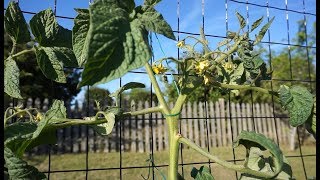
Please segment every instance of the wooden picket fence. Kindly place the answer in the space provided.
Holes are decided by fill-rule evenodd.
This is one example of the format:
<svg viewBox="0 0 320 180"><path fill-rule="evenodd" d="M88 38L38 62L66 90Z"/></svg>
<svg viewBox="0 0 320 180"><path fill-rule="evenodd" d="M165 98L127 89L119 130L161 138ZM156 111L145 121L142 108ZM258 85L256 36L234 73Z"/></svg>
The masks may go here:
<svg viewBox="0 0 320 180"><path fill-rule="evenodd" d="M232 103L219 98L219 101L213 102L186 103L181 112L181 121L180 126L181 134L186 137L191 139L202 147L208 146L213 147L230 146L237 136L242 130L255 131L263 134L277 142L287 145L296 138L290 136L290 127L288 123L288 118L274 118L272 106L268 104ZM86 147L91 152L129 151L134 152L150 152L152 147L154 151L160 151L168 149L168 140L167 129L164 117L161 113L154 113L150 114L134 116L116 123L115 127L110 135L106 136L101 136L96 133L89 126L75 126L57 130L57 144L51 146L51 152L55 154L58 153L77 153L86 152ZM80 108L77 102L72 108L67 103L67 113L69 118L83 118L89 114L91 116L95 114L93 103L89 107L85 104ZM28 107L36 107L44 110L48 109L50 103L47 99L42 103L38 100L29 100L23 104ZM137 102L133 107L129 107L128 102L123 102L122 105L126 106L132 110L138 110L147 107L151 107L149 102ZM47 151L45 146L41 146L32 150L29 154L40 154ZM157 106L153 102L151 106ZM173 103L169 105L173 108Z"/></svg>

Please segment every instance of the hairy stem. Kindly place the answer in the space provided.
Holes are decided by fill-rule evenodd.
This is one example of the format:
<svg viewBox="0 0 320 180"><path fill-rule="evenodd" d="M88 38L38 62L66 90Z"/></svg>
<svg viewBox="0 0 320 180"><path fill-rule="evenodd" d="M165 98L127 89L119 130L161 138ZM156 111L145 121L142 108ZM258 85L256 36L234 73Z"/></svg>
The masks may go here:
<svg viewBox="0 0 320 180"><path fill-rule="evenodd" d="M152 84L155 90L156 95L160 104L160 108L162 109L162 113L164 114L166 118L166 122L168 126L169 146L169 153L170 155L169 160L169 164L168 179L173 180L177 180L178 166L178 162L179 144L178 140L180 136L178 132L178 126L179 114L173 116L173 111L170 111L158 84L155 77L150 65L147 63L145 66L146 69Z"/></svg>
<svg viewBox="0 0 320 180"><path fill-rule="evenodd" d="M225 59L231 54L237 50L238 48L239 43L240 45L241 40L239 40L234 44L233 45L227 52L223 53L220 57L215 60L218 64L219 63Z"/></svg>
<svg viewBox="0 0 320 180"><path fill-rule="evenodd" d="M214 82L211 84L217 87L220 87L229 89L242 90L252 90L267 94L270 94L278 97L279 96L277 92L270 90L265 89L260 87L256 87L247 85L237 85L227 84L216 82Z"/></svg>
<svg viewBox="0 0 320 180"><path fill-rule="evenodd" d="M265 172L256 171L244 166L245 165L238 165L222 160L215 156L211 154L187 138L181 137L179 139L179 142L184 144L188 146L204 156L214 161L220 165L226 168L230 169L243 173L247 173L255 176L267 178L271 178L277 175L278 174Z"/></svg>
<svg viewBox="0 0 320 180"><path fill-rule="evenodd" d="M27 49L19 52L15 54L10 53L12 54L5 60L8 60L10 58L15 58L20 56L24 54L31 53L29 52L33 52L36 50L33 48L31 49ZM14 49L13 47L12 49Z"/></svg>
<svg viewBox="0 0 320 180"><path fill-rule="evenodd" d="M147 114L157 112L161 112L162 110L162 108L158 106L159 107L153 107L140 110L131 112L127 112L123 113L124 115L133 116Z"/></svg>

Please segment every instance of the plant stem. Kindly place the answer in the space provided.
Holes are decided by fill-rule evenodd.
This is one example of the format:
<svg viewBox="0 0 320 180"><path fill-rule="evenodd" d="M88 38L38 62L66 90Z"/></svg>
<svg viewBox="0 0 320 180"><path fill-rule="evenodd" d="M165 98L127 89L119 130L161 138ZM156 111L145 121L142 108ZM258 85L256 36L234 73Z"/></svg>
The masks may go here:
<svg viewBox="0 0 320 180"><path fill-rule="evenodd" d="M14 58L22 55L28 53L33 52L36 50L33 48L31 49L27 49L19 52L11 56Z"/></svg>
<svg viewBox="0 0 320 180"><path fill-rule="evenodd" d="M252 90L261 92L267 94L271 94L278 97L279 96L277 92L271 90L263 89L265 88L251 86L245 85L238 85L226 84L217 82L213 82L212 85L219 87L230 89L245 90Z"/></svg>
<svg viewBox="0 0 320 180"><path fill-rule="evenodd" d="M178 176L177 177L178 169L178 163L179 145L179 141L178 141L181 136L178 132L178 124L179 114L175 115L177 116L166 116L166 122L168 126L169 146L169 164L168 179L172 180L176 180ZM152 84L154 87L156 95L160 104L160 108L162 109L162 113L165 115L172 115L174 111L170 111L168 106L165 100L158 84L155 77L150 65L147 63L145 66L146 69Z"/></svg>
<svg viewBox="0 0 320 180"><path fill-rule="evenodd" d="M14 40L13 42L13 45L11 50L10 55L13 55L15 53L17 44Z"/></svg>
<svg viewBox="0 0 320 180"><path fill-rule="evenodd" d="M158 106L159 107L153 107L140 110L131 112L127 112L123 113L124 115L133 116L147 114L157 112L161 112L162 110L162 108Z"/></svg>
<svg viewBox="0 0 320 180"><path fill-rule="evenodd" d="M158 100L159 100L160 106L165 114L170 114L170 111L168 106L165 100L158 84L156 79L154 75L151 67L149 63L146 63L145 66L147 72L151 81L152 85L154 86L155 92L156 95Z"/></svg>
<svg viewBox="0 0 320 180"><path fill-rule="evenodd" d="M13 55L10 55L6 60L10 58L15 58L27 53L33 52L36 50L33 48L31 49L27 49L19 52L15 54L13 54L12 53L13 52L15 51L13 51L10 53ZM14 49L16 48L12 48L12 50Z"/></svg>
<svg viewBox="0 0 320 180"><path fill-rule="evenodd" d="M181 137L179 139L179 142L185 144L201 154L206 157L214 161L224 167L230 169L244 173L247 173L255 176L267 178L271 178L277 175L278 174L265 172L256 171L244 166L245 165L238 165L222 160L215 156L211 154L187 138Z"/></svg>
<svg viewBox="0 0 320 180"><path fill-rule="evenodd" d="M239 45L242 39L243 38L239 37L242 38L235 43L233 45L227 52L223 53L220 57L215 60L218 64L219 63L225 59L231 54L237 50L238 49L238 45Z"/></svg>

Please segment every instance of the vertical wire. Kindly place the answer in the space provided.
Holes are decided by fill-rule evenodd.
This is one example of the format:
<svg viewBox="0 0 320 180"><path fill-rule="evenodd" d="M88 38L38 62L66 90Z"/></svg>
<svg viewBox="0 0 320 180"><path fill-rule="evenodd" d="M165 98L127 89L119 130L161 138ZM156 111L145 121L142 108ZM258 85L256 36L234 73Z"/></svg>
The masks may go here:
<svg viewBox="0 0 320 180"><path fill-rule="evenodd" d="M88 180L88 171L89 167L88 164L89 156L88 158L89 154L88 150L89 148L88 149L89 145L89 136L88 138L89 130L87 125L86 127L86 169L85 173L86 172L85 176L86 178L84 179ZM90 95L89 86L87 86L87 103L86 116L89 117L90 105ZM89 7L90 5L91 4L93 0L89 0Z"/></svg>
<svg viewBox="0 0 320 180"><path fill-rule="evenodd" d="M177 40L180 41L180 0L177 0L177 32L178 30ZM184 147L182 143L180 143L180 151L181 167L182 177L184 177L184 167L183 163L184 165L183 156L183 147ZM177 48L177 55L179 61L180 58L180 48ZM182 120L179 121L180 125L180 134L182 131L182 122L181 122ZM179 66L180 65L177 65L178 69L178 75L180 75Z"/></svg>
<svg viewBox="0 0 320 180"><path fill-rule="evenodd" d="M277 142L277 145L280 146L279 138L278 134L278 130L276 122L275 107L274 96L272 93L271 97L272 101L272 110L273 118L273 122L275 126L275 130ZM268 52L269 60L268 58L269 64L270 71L272 71L272 61L271 46L270 44L271 40L270 29L267 30L268 36L268 48L269 54ZM269 0L267 0L266 2L267 10L266 8L267 14L267 18L268 22L270 21L269 4ZM270 84L272 92L273 90L273 86L272 77L272 73L271 75L271 79Z"/></svg>
<svg viewBox="0 0 320 180"><path fill-rule="evenodd" d="M205 89L204 96L205 96L204 107L205 117L206 133L206 140L207 144L206 144L208 152L210 153L209 132L208 120L208 116L207 101L208 93ZM203 33L205 37L205 12L204 14L205 10L205 4L204 0L202 0L202 23ZM211 173L211 161L209 158L208 161L209 170Z"/></svg>
<svg viewBox="0 0 320 180"><path fill-rule="evenodd" d="M89 169L88 165L89 147L89 136L88 138L89 130L87 125L86 127L86 177L85 175L86 179L87 180L88 180L88 169ZM86 115L88 118L90 115L89 113L90 109L90 95L89 86L87 86L87 100Z"/></svg>
<svg viewBox="0 0 320 180"><path fill-rule="evenodd" d="M309 82L311 93L312 91L312 87L311 76L310 63L308 47L308 42L307 38L308 40L307 32L307 28L306 24L307 26L305 11L305 0L303 0L303 6L304 20L304 24L305 28L304 31L306 38L305 37L306 44L306 48L307 58L308 68L309 78L310 84ZM297 136L298 140L299 150L300 155L303 167L305 178L308 179L307 176L305 164L302 151L300 139L300 133L297 127Z"/></svg>
<svg viewBox="0 0 320 180"><path fill-rule="evenodd" d="M153 179L155 179L154 164L155 166L154 155L154 150L153 143L154 145L153 141L154 137L153 139L153 121L152 114L154 113L150 113L151 117L149 120L149 125L151 132L151 139L150 143L151 157L154 163L151 163L152 167L152 175ZM152 42L153 44L152 37L152 33L149 33L149 37L151 52L152 52L151 61L152 63L154 60L154 56ZM150 91L151 95L150 102L150 107L152 106L153 98L153 91L152 84L150 81L150 88L151 86Z"/></svg>
<svg viewBox="0 0 320 180"><path fill-rule="evenodd" d="M309 83L311 92L313 92L312 84L311 79L312 81L311 76L311 70L310 59L309 55L308 40L307 27L306 12L305 4L305 0L303 0L303 8L304 20L304 24L305 28L304 31L305 35L306 47L306 53L308 65L309 81L311 82Z"/></svg>
<svg viewBox="0 0 320 180"><path fill-rule="evenodd" d="M289 31L290 31L289 27L289 23L288 6L288 0L285 0L286 12L285 10L286 14L286 18L287 30L288 46L288 50L290 69L290 79L293 80L292 64L291 59L292 61L291 52L290 39L290 35ZM307 179L307 176L305 166L304 159L302 155L301 145L300 141L299 130L298 131L299 126L295 129L297 133L298 144L299 146L299 151L302 164L304 172L305 179ZM292 86L292 82L291 80L291 84Z"/></svg>
<svg viewBox="0 0 320 180"><path fill-rule="evenodd" d="M51 147L53 146L49 145L48 148L48 180L50 180L51 162ZM57 13L56 15L57 4L57 0L54 0L54 15L56 18ZM54 96L52 97L56 97L54 95L55 92L53 88L53 82L54 81L50 80L51 84L51 94ZM56 133L57 135L57 130Z"/></svg>
<svg viewBox="0 0 320 180"><path fill-rule="evenodd" d="M122 129L123 121L120 121L119 125L119 129L120 139L119 148L120 152L119 153L120 163L119 161L120 165L119 163L120 169L120 180L122 180L122 147L121 149L122 143ZM120 101L119 105L121 109L122 106L122 96L120 92ZM122 86L122 79L121 77L119 83L121 89Z"/></svg>
<svg viewBox="0 0 320 180"><path fill-rule="evenodd" d="M230 91L227 93L229 94L228 98L229 106L229 119L231 126L231 137L233 143L233 129L232 125L231 110L231 102ZM227 37L228 27L228 0L225 0L225 6L226 10L225 8L226 14L226 35ZM236 159L235 155L235 151L233 147L232 149L233 157L233 161L235 165L236 163L235 159ZM235 173L236 179L238 179L238 174L236 170Z"/></svg>

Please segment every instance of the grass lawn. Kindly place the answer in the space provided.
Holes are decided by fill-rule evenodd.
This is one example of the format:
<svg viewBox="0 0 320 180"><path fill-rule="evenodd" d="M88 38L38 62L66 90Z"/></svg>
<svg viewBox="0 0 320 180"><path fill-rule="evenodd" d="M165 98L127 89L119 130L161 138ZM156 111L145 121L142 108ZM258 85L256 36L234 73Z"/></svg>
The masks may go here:
<svg viewBox="0 0 320 180"><path fill-rule="evenodd" d="M97 169L88 172L88 179L97 180L113 180L120 179L120 152L112 152L110 153L89 153L88 160L88 169ZM149 157L149 153L142 153L122 152L121 157L122 155L122 179L127 180L143 179L141 175L147 178L148 174L148 168L139 168L139 166L148 166L148 162L146 161ZM63 154L61 155L51 155L51 171L72 170L86 170L86 154ZM194 163L208 162L207 158L204 157L189 149L183 149L182 153L183 157L183 163L188 165L183 165L183 170L185 179L191 179L190 173L193 166L199 168L202 164L191 164ZM281 147L282 151L286 155L289 162L292 167L294 177L298 180L305 179L302 161L300 156L299 149L291 151L286 147ZM85 179L85 171L75 171L71 172L58 172L50 173L50 179L69 180L80 180ZM234 171L227 170L215 163L211 163L212 174L213 174L216 180L224 179L222 180L236 179ZM41 156L34 156L31 158L25 158L30 164L36 166L41 171L48 171L48 155L43 155ZM316 156L307 156L303 158L308 179L316 176ZM232 148L221 147L219 148L211 148L210 150L212 154L216 154L222 159L229 160L233 160L233 152ZM154 160L156 165L166 165L168 161L168 152L154 152ZM316 153L316 149L315 145L302 146L302 154L307 155L313 155ZM245 154L244 148L240 147L235 149L235 159L243 159ZM157 168L164 174L167 175L167 166ZM155 169L155 179L162 179L159 171ZM104 168L111 168L108 170L98 170ZM182 165L179 169L182 175ZM152 179L152 174L151 172L149 179ZM132 166L138 168L127 168ZM204 163L207 167L209 163ZM179 162L181 163L181 158L179 158ZM236 163L244 163L239 161Z"/></svg>

